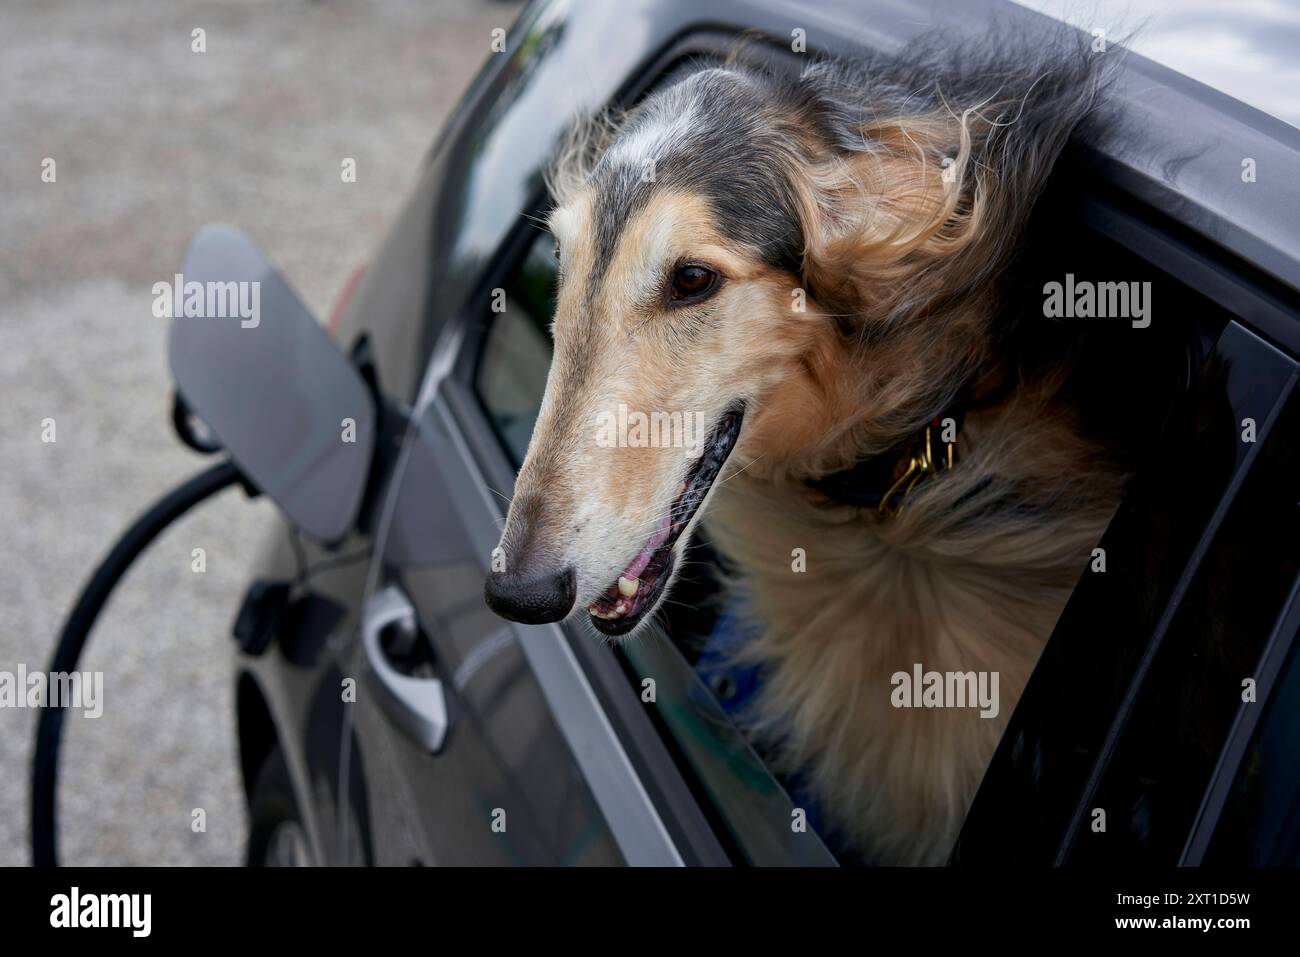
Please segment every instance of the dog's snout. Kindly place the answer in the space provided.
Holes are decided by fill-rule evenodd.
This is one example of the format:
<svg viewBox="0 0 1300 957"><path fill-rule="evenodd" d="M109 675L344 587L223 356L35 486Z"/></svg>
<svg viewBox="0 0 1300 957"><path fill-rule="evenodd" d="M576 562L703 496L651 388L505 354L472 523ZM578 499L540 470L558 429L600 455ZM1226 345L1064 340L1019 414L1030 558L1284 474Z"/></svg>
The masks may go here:
<svg viewBox="0 0 1300 957"><path fill-rule="evenodd" d="M546 571L539 574L526 571L489 573L485 585L485 596L487 604L492 611L505 618L527 624L542 624L561 620L571 611L576 599L576 577L574 568L570 566L559 571Z"/></svg>

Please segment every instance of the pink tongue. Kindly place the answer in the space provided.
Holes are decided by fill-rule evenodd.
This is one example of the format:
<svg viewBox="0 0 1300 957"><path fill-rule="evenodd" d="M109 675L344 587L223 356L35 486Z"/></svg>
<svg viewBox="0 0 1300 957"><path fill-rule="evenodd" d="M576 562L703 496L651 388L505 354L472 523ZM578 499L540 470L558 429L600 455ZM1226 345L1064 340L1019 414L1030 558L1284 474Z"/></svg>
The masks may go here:
<svg viewBox="0 0 1300 957"><path fill-rule="evenodd" d="M659 527L636 557L622 573L621 577L632 579L638 578L649 562L652 556L666 540L671 530L671 513L666 513L662 519Z"/></svg>

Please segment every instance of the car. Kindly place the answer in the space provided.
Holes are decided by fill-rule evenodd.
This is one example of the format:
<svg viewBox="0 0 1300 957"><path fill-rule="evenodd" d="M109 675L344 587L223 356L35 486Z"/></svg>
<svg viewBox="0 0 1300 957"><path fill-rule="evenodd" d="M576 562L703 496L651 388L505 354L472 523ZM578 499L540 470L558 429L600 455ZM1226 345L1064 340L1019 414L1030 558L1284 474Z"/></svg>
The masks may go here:
<svg viewBox="0 0 1300 957"><path fill-rule="evenodd" d="M527 7L437 140L399 219L327 324L374 396L379 419L358 519L327 545L285 523L255 573L237 623L237 724L242 774L250 809L249 864L409 865L810 865L854 864L746 737L730 709L736 677L702 659L699 639L711 626L708 596L716 587L707 549L650 635L604 644L573 624L519 625L499 619L483 603L483 584L547 377L554 256L538 218L548 206L543 171L575 115L629 104L691 64L723 57L743 38L760 55L794 70L806 55L895 47L930 22L965 31L1041 15L1005 4L830 0L811 9L782 0L652 0L575 4L544 1ZM1300 863L1300 761L1292 745L1300 702L1300 485L1300 183L1300 133L1285 124L1157 64L1127 55L1110 91L1123 123L1103 140L1081 143L1038 228L1043 251L1060 269L1153 283L1155 318L1147 341L1160 401L1133 411L1144 464L1069 601L1000 742L950 858L953 865L1292 864Z"/></svg>

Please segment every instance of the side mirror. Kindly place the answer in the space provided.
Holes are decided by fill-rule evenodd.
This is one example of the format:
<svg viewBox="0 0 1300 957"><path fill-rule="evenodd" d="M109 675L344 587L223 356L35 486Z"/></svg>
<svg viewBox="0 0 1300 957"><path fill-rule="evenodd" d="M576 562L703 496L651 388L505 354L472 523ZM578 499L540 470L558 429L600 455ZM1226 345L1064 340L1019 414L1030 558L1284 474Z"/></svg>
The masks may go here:
<svg viewBox="0 0 1300 957"><path fill-rule="evenodd" d="M172 317L169 351L170 366L179 393L192 412L202 420L248 478L302 531L328 545L342 540L355 523L374 455L376 409L366 382L283 279L243 232L226 224L203 226L191 242L181 274L155 287L155 311Z"/></svg>

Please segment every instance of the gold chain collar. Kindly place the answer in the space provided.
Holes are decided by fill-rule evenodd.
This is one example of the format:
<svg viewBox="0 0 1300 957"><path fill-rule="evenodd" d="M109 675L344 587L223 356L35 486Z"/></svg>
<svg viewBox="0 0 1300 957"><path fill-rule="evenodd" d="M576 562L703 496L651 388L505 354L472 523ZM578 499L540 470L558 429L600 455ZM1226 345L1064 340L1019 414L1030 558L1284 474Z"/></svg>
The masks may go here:
<svg viewBox="0 0 1300 957"><path fill-rule="evenodd" d="M908 455L908 463L904 472L883 495L877 508L878 514L885 517L895 517L902 513L908 495L923 481L952 469L956 463L956 434L951 442L935 441L938 437L931 435L940 427L937 418L915 439Z"/></svg>

